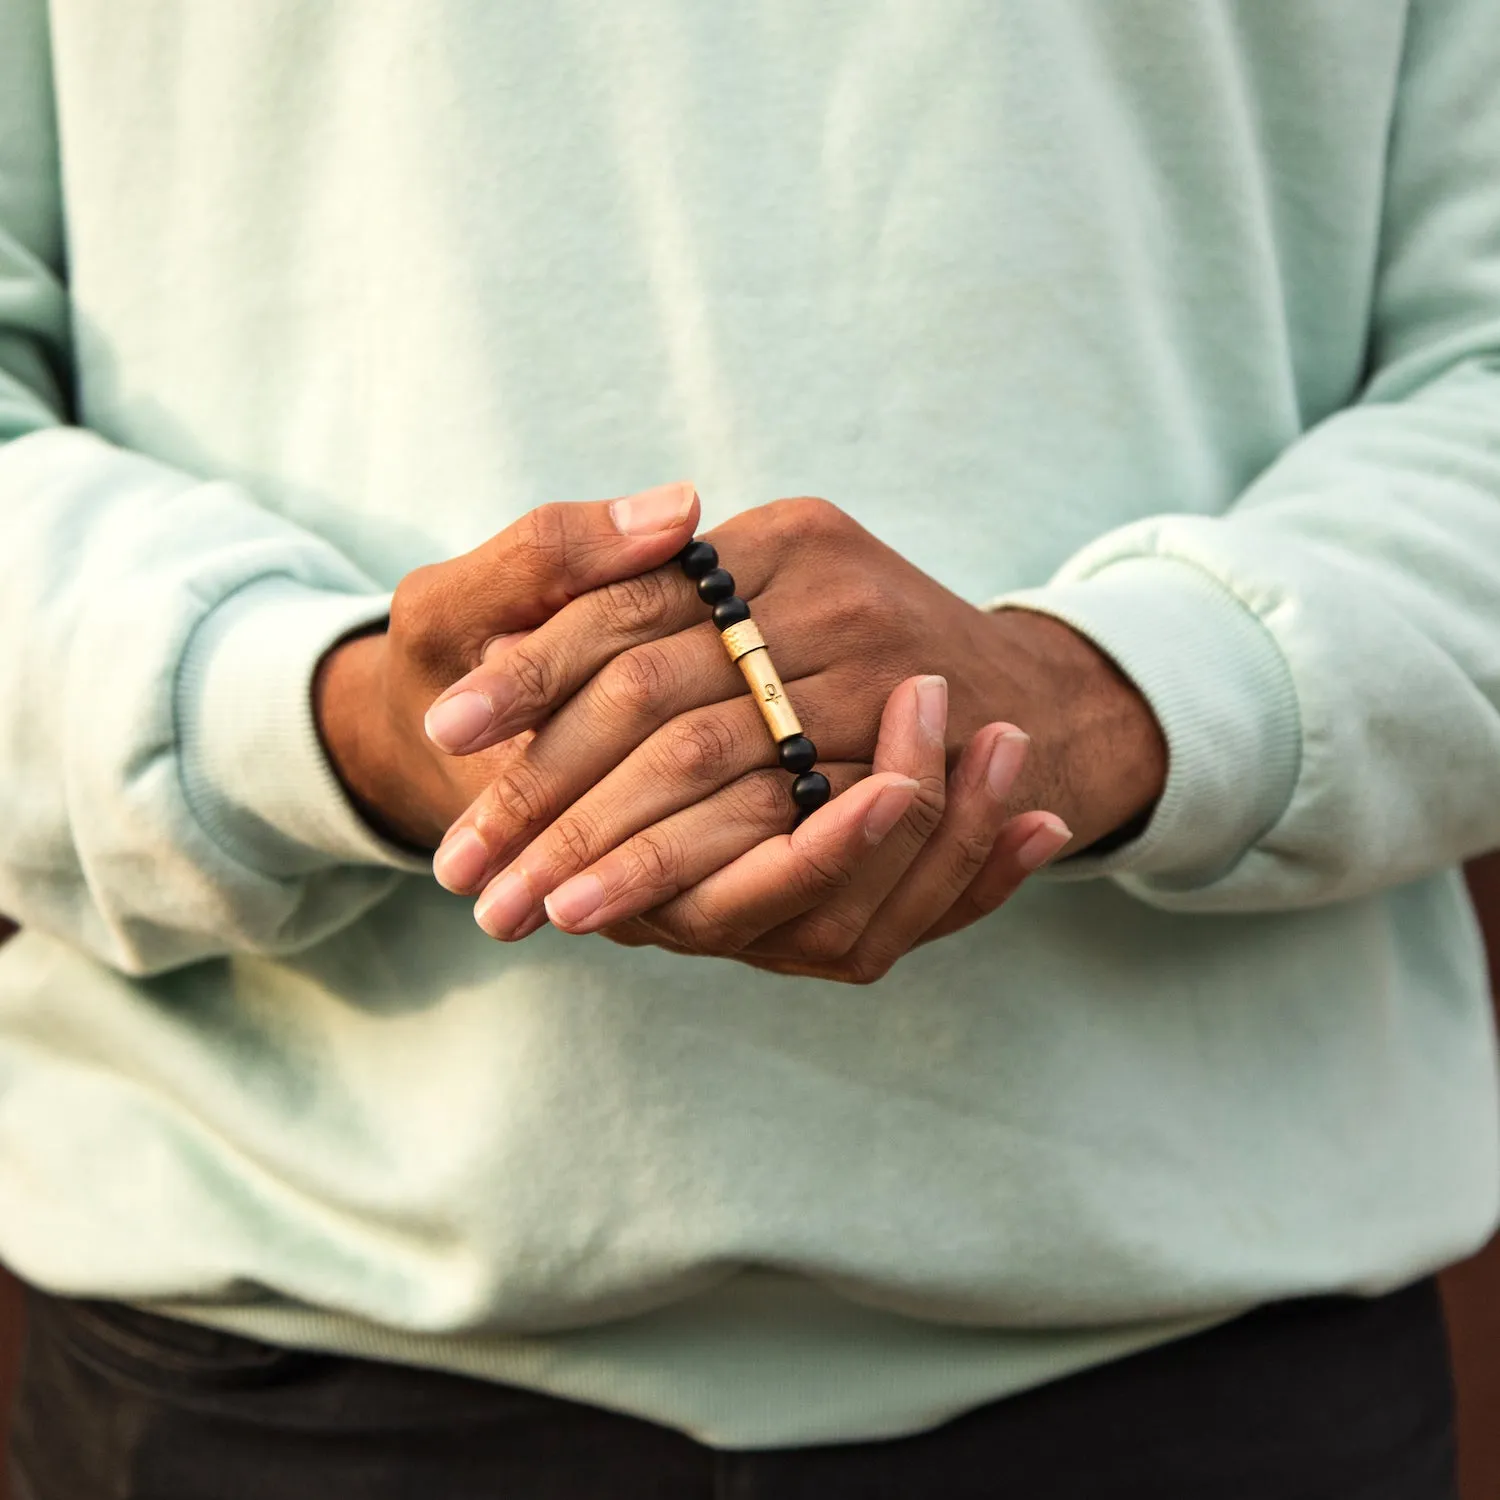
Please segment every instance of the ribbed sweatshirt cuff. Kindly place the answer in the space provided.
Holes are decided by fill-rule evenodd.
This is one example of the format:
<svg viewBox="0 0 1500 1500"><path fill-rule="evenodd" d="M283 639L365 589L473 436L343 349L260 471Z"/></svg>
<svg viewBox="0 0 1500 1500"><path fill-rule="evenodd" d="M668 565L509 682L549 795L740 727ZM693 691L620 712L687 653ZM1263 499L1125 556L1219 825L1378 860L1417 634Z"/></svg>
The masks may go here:
<svg viewBox="0 0 1500 1500"><path fill-rule="evenodd" d="M269 577L240 589L215 608L196 630L182 661L176 696L181 772L187 801L210 836L241 863L264 874L286 878L339 864L381 865L420 873L430 870L428 861L379 837L351 804L321 745L314 714L311 688L320 659L339 640L380 621L389 611L389 595L355 595L316 589L283 577Z"/></svg>
<svg viewBox="0 0 1500 1500"><path fill-rule="evenodd" d="M1170 755L1165 790L1142 836L1102 856L1081 855L1053 867L1052 879L1072 879L1108 875L1142 881L1156 888L1193 888L1221 877L1278 821L1291 799L1301 760L1301 719L1290 669L1272 635L1250 609L1212 576L1189 563L1155 556L1111 562L1087 577L1062 579L1044 587L1001 596L991 607L1028 609L1056 617L1089 639L1116 663L1144 695L1162 726Z"/></svg>

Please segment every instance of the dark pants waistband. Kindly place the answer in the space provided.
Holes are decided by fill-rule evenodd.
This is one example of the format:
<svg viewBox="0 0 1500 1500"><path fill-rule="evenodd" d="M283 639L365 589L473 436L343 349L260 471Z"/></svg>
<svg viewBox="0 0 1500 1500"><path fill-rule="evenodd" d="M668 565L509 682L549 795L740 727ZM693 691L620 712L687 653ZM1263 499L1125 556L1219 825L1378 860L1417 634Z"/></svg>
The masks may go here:
<svg viewBox="0 0 1500 1500"><path fill-rule="evenodd" d="M1435 1284L1429 1280L1379 1299L1319 1298L1269 1307L1218 1328L975 1410L928 1433L894 1441L751 1453L719 1453L650 1423L511 1387L350 1358L291 1351L115 1305L28 1296L28 1342L14 1427L12 1466L16 1500L492 1500L500 1496L542 1500L813 1500L989 1500L1453 1500L1452 1397L1444 1329Z"/></svg>

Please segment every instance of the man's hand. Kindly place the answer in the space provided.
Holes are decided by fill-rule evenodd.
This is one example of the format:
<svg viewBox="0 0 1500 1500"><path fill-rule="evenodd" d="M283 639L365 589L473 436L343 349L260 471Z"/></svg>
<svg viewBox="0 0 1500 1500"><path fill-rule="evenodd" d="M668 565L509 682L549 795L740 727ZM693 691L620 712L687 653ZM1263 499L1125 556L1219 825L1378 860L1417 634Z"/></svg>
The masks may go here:
<svg viewBox="0 0 1500 1500"><path fill-rule="evenodd" d="M929 676L902 683L888 699L875 752L874 775L856 785L787 836L769 839L668 902L649 909L649 887L633 839L552 893L545 906L554 923L569 931L599 930L624 945L654 944L675 952L727 957L775 972L860 984L879 980L912 948L965 927L1004 904L1029 874L1055 856L1071 838L1069 829L1049 813L1029 812L1010 819L1006 800L1026 757L1029 741L1016 727L1002 723L986 726L970 741L951 776L946 771L944 748L948 690L942 678ZM697 812L692 808L669 821L683 824ZM645 914L621 923L620 915L643 908ZM682 829L684 852L696 842Z"/></svg>
<svg viewBox="0 0 1500 1500"><path fill-rule="evenodd" d="M664 904L791 825L786 776L773 770L774 745L691 585L672 567L584 595L525 638L507 642L447 695L477 690L500 707L471 749L535 728L536 735L451 830L435 864L440 880L456 891L484 891L477 914L494 936L521 937L544 921L542 901L564 882L631 840L654 879L653 905ZM826 501L781 501L739 516L710 536L753 610L836 791L853 786L873 761L882 710L896 685L915 672L946 677L950 701L943 743L948 759L1001 716L1027 728L1034 744L1016 806L1052 809L1085 845L1138 816L1160 795L1166 751L1153 715L1134 687L1090 644L1053 619L1018 611L989 614L964 602L886 547ZM702 803L692 838L665 830L670 819ZM560 908L553 920L581 931Z"/></svg>
<svg viewBox="0 0 1500 1500"><path fill-rule="evenodd" d="M491 725L497 705L482 695L447 694L435 709L432 701L446 686L592 589L654 569L678 551L691 535L700 510L692 486L679 483L608 502L547 505L534 510L469 554L407 574L395 591L388 631L347 640L326 656L313 691L317 720L327 753L345 786L369 821L397 839L419 847L434 847L453 820L522 748L486 735L487 753L463 759L437 749L465 750Z"/></svg>

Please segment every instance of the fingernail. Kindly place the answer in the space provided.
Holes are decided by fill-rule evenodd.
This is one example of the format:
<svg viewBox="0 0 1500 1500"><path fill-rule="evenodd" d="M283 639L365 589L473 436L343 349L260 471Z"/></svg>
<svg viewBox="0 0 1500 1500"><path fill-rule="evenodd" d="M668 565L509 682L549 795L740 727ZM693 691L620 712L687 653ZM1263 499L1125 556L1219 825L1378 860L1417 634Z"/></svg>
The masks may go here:
<svg viewBox="0 0 1500 1500"><path fill-rule="evenodd" d="M527 875L520 871L508 871L499 876L488 886L476 905L475 920L490 935L497 938L511 937L537 906Z"/></svg>
<svg viewBox="0 0 1500 1500"><path fill-rule="evenodd" d="M473 690L467 690L434 705L426 714L424 725L428 737L445 751L457 752L469 745L489 728L495 717L494 706L488 696Z"/></svg>
<svg viewBox="0 0 1500 1500"><path fill-rule="evenodd" d="M434 855L433 864L434 878L446 889L455 893L466 893L481 879L489 860L489 851L484 842L472 828L465 828L447 838Z"/></svg>
<svg viewBox="0 0 1500 1500"><path fill-rule="evenodd" d="M948 684L942 676L930 676L921 679L917 686L918 717L923 730L930 740L942 740L946 730L948 706Z"/></svg>
<svg viewBox="0 0 1500 1500"><path fill-rule="evenodd" d="M865 833L870 844L877 844L886 837L909 809L919 783L911 778L886 785L880 792L865 817Z"/></svg>
<svg viewBox="0 0 1500 1500"><path fill-rule="evenodd" d="M1044 825L1032 834L1017 852L1016 859L1021 868L1029 872L1034 872L1052 860L1072 840L1072 834L1065 824L1058 821Z"/></svg>
<svg viewBox="0 0 1500 1500"><path fill-rule="evenodd" d="M605 888L600 878L591 874L583 874L567 880L547 897L544 904L548 916L555 925L568 929L578 928L603 905Z"/></svg>
<svg viewBox="0 0 1500 1500"><path fill-rule="evenodd" d="M1030 745L1030 737L1020 730L1012 730L998 736L992 747L986 769L986 782L991 795L1001 802L1007 797L1024 762Z"/></svg>
<svg viewBox="0 0 1500 1500"><path fill-rule="evenodd" d="M695 495L694 485L677 483L652 488L614 501L611 506L611 515L617 530L626 535L644 535L662 532L679 524L686 518Z"/></svg>

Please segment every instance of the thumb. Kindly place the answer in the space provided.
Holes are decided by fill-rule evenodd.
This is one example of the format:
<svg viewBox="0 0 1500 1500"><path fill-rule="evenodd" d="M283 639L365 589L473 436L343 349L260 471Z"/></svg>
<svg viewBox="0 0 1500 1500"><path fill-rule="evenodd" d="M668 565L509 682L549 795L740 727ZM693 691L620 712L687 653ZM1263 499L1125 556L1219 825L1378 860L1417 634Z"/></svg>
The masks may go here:
<svg viewBox="0 0 1500 1500"><path fill-rule="evenodd" d="M526 631L543 623L574 598L600 586L651 571L669 561L692 538L700 513L699 499L691 483L676 483L605 501L548 504L536 508L475 549L450 560L417 568L400 580L392 602L390 634L420 666L426 688L435 680L448 684L474 667L494 638Z"/></svg>
<svg viewBox="0 0 1500 1500"><path fill-rule="evenodd" d="M486 619L483 636L537 626L583 592L662 566L690 541L701 511L693 484L679 481L608 501L547 504L535 509L454 563L465 576L466 611Z"/></svg>

